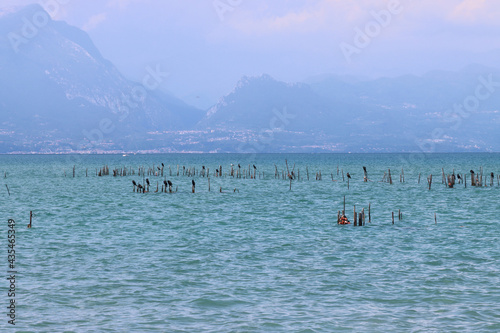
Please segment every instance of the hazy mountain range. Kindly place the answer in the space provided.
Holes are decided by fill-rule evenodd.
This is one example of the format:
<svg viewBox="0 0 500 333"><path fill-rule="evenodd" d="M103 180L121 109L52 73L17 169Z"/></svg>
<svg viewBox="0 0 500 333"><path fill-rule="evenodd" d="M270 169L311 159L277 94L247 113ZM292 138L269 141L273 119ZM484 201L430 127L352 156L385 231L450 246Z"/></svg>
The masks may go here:
<svg viewBox="0 0 500 333"><path fill-rule="evenodd" d="M356 78L328 75L312 78L300 83L282 83L267 75L241 78L234 89L208 110L200 110L161 90L160 85L167 75L157 66L148 67L143 81L138 83L125 79L110 62L103 58L86 33L63 22L52 21L39 5L33 5L14 11L0 12L0 153L18 152L125 151L186 151L253 152L356 151L363 152L398 151L500 151L500 70L473 64L458 72L433 71L423 76L405 76L365 81Z"/></svg>

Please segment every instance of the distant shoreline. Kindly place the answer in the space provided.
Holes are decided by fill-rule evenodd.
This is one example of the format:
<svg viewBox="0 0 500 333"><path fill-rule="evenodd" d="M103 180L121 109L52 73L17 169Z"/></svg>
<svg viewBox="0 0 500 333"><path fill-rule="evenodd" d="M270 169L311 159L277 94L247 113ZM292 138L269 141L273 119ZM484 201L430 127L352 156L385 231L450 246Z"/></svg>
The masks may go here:
<svg viewBox="0 0 500 333"><path fill-rule="evenodd" d="M59 153L23 152L1 153L0 156L29 155L29 156L38 155L42 156L49 155L87 155L91 156L106 155L121 155L126 154L127 156L140 155L166 155L170 154L189 155L228 155L232 154L239 155L270 155L274 154L276 155L280 154L282 155L286 154L305 155L333 155L337 154L339 155L343 154L348 155L371 155L394 154L423 154L428 155L451 154L500 154L500 152L489 152L485 151L477 152L460 151L456 152L423 152L419 151L407 152L264 152L260 153L230 152L204 152L194 151L172 152L151 152L137 151L135 152L103 152L95 153L87 152L77 153L73 152L69 153Z"/></svg>

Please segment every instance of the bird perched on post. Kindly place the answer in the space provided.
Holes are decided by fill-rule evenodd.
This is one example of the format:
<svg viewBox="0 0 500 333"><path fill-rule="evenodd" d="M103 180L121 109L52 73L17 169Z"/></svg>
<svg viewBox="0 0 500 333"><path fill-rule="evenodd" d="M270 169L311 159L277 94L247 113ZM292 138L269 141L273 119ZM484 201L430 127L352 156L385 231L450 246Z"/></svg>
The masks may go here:
<svg viewBox="0 0 500 333"><path fill-rule="evenodd" d="M135 192L135 189L137 185L135 181L133 180L132 179L133 187L133 192Z"/></svg>
<svg viewBox="0 0 500 333"><path fill-rule="evenodd" d="M350 180L351 179L351 175L348 173L347 172L347 176Z"/></svg>
<svg viewBox="0 0 500 333"><path fill-rule="evenodd" d="M164 181L165 187L165 193L166 191L167 186L168 186L169 192L170 193L172 193L172 185L173 185L171 181L169 179L168 181Z"/></svg>
<svg viewBox="0 0 500 333"><path fill-rule="evenodd" d="M192 180L192 193L195 193L195 182L196 181Z"/></svg>

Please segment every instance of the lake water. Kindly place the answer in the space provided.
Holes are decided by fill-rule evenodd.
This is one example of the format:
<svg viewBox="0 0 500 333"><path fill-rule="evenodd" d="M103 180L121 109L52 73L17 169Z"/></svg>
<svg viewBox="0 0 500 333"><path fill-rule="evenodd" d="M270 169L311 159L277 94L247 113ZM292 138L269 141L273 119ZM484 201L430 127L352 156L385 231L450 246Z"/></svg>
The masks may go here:
<svg viewBox="0 0 500 333"><path fill-rule="evenodd" d="M337 332L348 331L371 332L461 332L500 331L500 189L497 176L500 172L500 154L269 154L263 155L170 154L166 155L0 156L0 217L2 221L3 276L8 277L7 246L8 219L16 220L16 332ZM371 222L362 227L337 225L337 212L342 209L345 195L347 216L352 221L353 205L358 211L371 205ZM133 193L132 179L142 184L144 177L136 175L138 168L155 166L165 164L164 177L150 175L151 189L149 193ZM257 166L258 179L236 179L227 175L232 163L248 170L248 164ZM451 189L442 184L442 167L446 173L466 173L468 185L460 184ZM275 178L275 165L286 172L285 159L300 179L292 182ZM470 187L470 169L478 172L482 166L488 187ZM211 192L206 177L182 175L182 167L201 169L202 165L209 167ZM178 193L155 193L157 183L167 178ZM112 169L125 167L135 169L135 175L113 178ZM8 281L4 279L1 301L5 314L8 310ZM95 170L107 164L112 175L98 177ZM393 185L381 181L384 173L391 168ZM0 330L11 328L4 313ZM214 177L214 171L221 164L224 177ZM30 210L34 215L32 229L27 228ZM363 166L367 167L369 182L363 182ZM342 180L341 171L352 176L349 182ZM494 186L490 187L490 172L495 174ZM432 188L428 189L427 178L432 173ZM191 182L196 181L196 193L191 193ZM402 167L406 182L399 182ZM396 217L400 209L403 215L401 222ZM315 180L320 169L323 180ZM397 220L392 225L392 211Z"/></svg>

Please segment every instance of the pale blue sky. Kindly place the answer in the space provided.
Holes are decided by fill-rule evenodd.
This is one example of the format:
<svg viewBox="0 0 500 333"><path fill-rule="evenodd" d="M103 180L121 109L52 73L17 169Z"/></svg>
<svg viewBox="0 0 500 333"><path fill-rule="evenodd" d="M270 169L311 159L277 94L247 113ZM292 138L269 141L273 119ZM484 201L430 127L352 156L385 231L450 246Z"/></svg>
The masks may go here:
<svg viewBox="0 0 500 333"><path fill-rule="evenodd" d="M481 62L487 65L495 65L500 58L500 0L391 0L273 0L175 0L44 0L40 1L0 0L0 7L38 2L50 10L55 19L63 20L87 31L104 56L111 61L129 78L139 80L146 74L146 67L158 64L171 74L164 87L180 97L207 96L212 101L230 91L241 76L267 73L279 80L300 81L312 76L328 73L360 75L371 77L388 76L410 73L420 74L433 69L457 69L471 62ZM370 35L355 40L357 29Z"/></svg>

